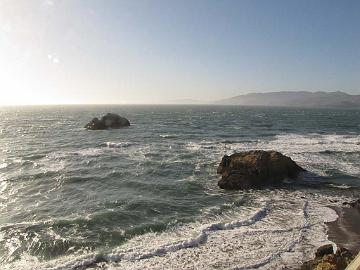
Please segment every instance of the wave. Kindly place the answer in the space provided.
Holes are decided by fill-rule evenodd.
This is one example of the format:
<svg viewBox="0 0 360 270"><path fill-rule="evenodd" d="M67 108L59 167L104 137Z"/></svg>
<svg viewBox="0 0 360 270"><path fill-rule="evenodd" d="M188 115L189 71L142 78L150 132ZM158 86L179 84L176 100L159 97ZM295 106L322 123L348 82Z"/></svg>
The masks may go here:
<svg viewBox="0 0 360 270"><path fill-rule="evenodd" d="M337 185L335 184L330 183L329 186L341 189L348 189L353 188L351 186L344 184Z"/></svg>
<svg viewBox="0 0 360 270"><path fill-rule="evenodd" d="M354 134L347 135L325 134L280 134L270 138L261 140L256 139L240 141L232 140L227 140L218 142L209 140L193 141L187 143L184 148L188 151L202 155L208 159L219 160L225 154L229 155L235 152L241 151L258 150L275 150L283 153L289 156L302 166L307 169L322 176L332 176L331 169L336 170L347 175L358 177L360 176L360 165L359 161L360 149L360 135Z"/></svg>
<svg viewBox="0 0 360 270"><path fill-rule="evenodd" d="M27 268L35 269L84 269L109 265L114 269L181 269L215 269L214 264L223 269L249 269L267 266L267 269L274 269L281 264L288 268L302 260L308 259L319 244L329 243L326 237L326 229L323 222L333 221L338 217L332 209L322 206L327 204L332 205L328 197L312 193L292 192L292 201L283 200L289 195L286 191L275 190L265 193L259 191L252 194L249 201L254 207L235 204L230 207L225 207L223 212L216 212L215 218L211 223L208 215L192 223L176 226L163 231L134 235L120 246L110 251L100 251L83 255L69 255L47 262L37 262ZM10 264L8 269L25 269ZM54 224L55 220L50 220L49 225ZM34 226L35 224L25 224L26 226ZM11 227L3 227L2 230L6 229Z"/></svg>
<svg viewBox="0 0 360 270"><path fill-rule="evenodd" d="M285 134L276 136L276 142L282 142L283 145L292 149L292 152L304 152L302 151L311 152L331 151L344 152L360 152L360 135L353 134L349 135L329 134L319 134L315 133L313 134Z"/></svg>
<svg viewBox="0 0 360 270"><path fill-rule="evenodd" d="M319 244L329 243L326 237L326 228L323 222L334 221L337 217L336 213L331 209L323 206L323 200L329 200L310 194L305 195L300 192L294 192L294 202L283 201L285 191L273 191L265 197L271 197L270 201L262 201L262 206L255 210L247 209L242 207L238 209L242 213L240 218L236 219L236 213L229 222L195 223L174 228L167 232L149 233L135 237L111 252L85 255L61 264L57 263L42 269L80 269L110 264L113 269L167 269L171 268L198 269L215 269L214 265L222 269L251 269L265 266L272 270L281 263L288 267L295 264L300 260L308 259ZM229 214L223 213L222 220Z"/></svg>
<svg viewBox="0 0 360 270"><path fill-rule="evenodd" d="M177 136L173 134L160 134L159 136L162 138L166 138L170 139L173 138L177 138Z"/></svg>
<svg viewBox="0 0 360 270"><path fill-rule="evenodd" d="M76 116L62 129L48 129L49 133L38 132L36 136L25 136L15 141L30 142L26 145L13 143L1 162L11 164L0 170L7 177L6 184L0 181L0 196L6 196L6 204L1 202L5 224L0 228L0 232L4 237L4 269L72 269L103 266L118 269L247 269L252 268L285 269L309 257L316 246L327 241L326 230L323 223L336 217L332 210L323 205L331 205L328 200L322 199L320 194L352 194L354 190L347 190L360 176L359 152L360 140L358 133L348 134L285 134L275 126L269 130L265 122L254 128L252 119L248 124L245 115L234 114L234 123L224 114L219 115L218 123L211 120L211 126L204 125L207 115L199 119L192 114L179 116L180 122L193 123L177 135L178 122L171 122L174 126L164 125L161 114L153 114L158 133L148 129L142 113L135 118L140 121L131 134L127 132L87 132L88 140L82 140L84 134ZM321 182L329 179L340 177L339 183L322 182L316 192L307 192L312 187L299 188L292 183L280 190L266 189L259 191L222 191L216 185L216 167L223 155L253 149L277 150L291 157L301 165L314 173L304 180ZM20 221L30 221L39 219L45 221L32 224L15 224ZM19 163L12 162L12 156L24 161ZM61 219L45 220L52 217L61 217ZM8 253L14 261L7 260ZM28 134L25 127L21 134ZM53 130L63 130L55 134Z"/></svg>
<svg viewBox="0 0 360 270"><path fill-rule="evenodd" d="M134 145L134 143L130 142L107 142L102 145L103 146L105 146L109 148L126 148Z"/></svg>
<svg viewBox="0 0 360 270"><path fill-rule="evenodd" d="M85 267L89 267L101 262L114 263L124 260L129 261L137 261L166 255L168 253L178 251L182 249L195 248L207 242L210 234L219 231L233 230L245 226L249 226L265 218L270 207L267 202L263 207L258 210L250 217L244 220L235 221L228 223L215 223L208 225L201 229L199 233L194 237L188 239L166 244L160 246L147 252L142 252L134 251L131 248L125 251L119 253L93 256L83 258L79 261L73 261L59 267L47 268L46 269L58 270L63 269L77 269Z"/></svg>
<svg viewBox="0 0 360 270"><path fill-rule="evenodd" d="M3 193L6 189L8 185L9 184L5 181L0 181L0 194Z"/></svg>
<svg viewBox="0 0 360 270"><path fill-rule="evenodd" d="M185 146L186 149L192 151L196 151L210 149L216 149L217 145L217 143L216 142L203 140L204 141L198 142L188 142Z"/></svg>
<svg viewBox="0 0 360 270"><path fill-rule="evenodd" d="M10 164L5 162L0 164L0 169L3 169L8 167L9 165Z"/></svg>
<svg viewBox="0 0 360 270"><path fill-rule="evenodd" d="M79 156L84 157L88 156L91 157L95 156L99 156L104 152L103 149L95 147L88 147L90 148L86 148L70 151L55 151L47 155L44 159L51 160L64 160L72 157L76 157Z"/></svg>

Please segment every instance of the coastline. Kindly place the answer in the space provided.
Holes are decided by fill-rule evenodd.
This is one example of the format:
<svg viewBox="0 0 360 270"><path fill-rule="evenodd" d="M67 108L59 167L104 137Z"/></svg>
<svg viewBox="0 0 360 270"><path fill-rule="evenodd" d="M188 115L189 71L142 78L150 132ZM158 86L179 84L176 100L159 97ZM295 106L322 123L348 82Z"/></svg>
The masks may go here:
<svg viewBox="0 0 360 270"><path fill-rule="evenodd" d="M360 209L355 207L345 206L343 207L331 207L337 212L338 218L334 221L325 223L328 228L328 239L333 242L339 247L343 247L351 251L356 256L360 249Z"/></svg>
<svg viewBox="0 0 360 270"><path fill-rule="evenodd" d="M330 269L342 270L351 264L351 269L360 269L359 250L360 252L360 209L358 205L359 200L353 203L344 202L342 207L339 206L335 207L328 206L337 213L338 217L335 221L324 223L327 227L327 236L329 241L333 243L324 245L318 247L312 259L302 264L302 266L298 269L307 270L319 269L326 270L332 270Z"/></svg>

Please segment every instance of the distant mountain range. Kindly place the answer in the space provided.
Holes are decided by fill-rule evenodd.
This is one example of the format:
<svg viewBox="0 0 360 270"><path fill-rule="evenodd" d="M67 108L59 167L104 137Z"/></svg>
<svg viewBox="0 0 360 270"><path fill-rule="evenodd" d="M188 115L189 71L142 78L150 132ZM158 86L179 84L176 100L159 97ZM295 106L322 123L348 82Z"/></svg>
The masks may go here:
<svg viewBox="0 0 360 270"><path fill-rule="evenodd" d="M298 91L294 92L290 91L285 91L283 92L255 93L241 95L226 99L220 100L214 103L221 105L230 105L253 106L270 106L293 107L322 108L360 108L360 95L351 95L340 91L334 92L318 92Z"/></svg>

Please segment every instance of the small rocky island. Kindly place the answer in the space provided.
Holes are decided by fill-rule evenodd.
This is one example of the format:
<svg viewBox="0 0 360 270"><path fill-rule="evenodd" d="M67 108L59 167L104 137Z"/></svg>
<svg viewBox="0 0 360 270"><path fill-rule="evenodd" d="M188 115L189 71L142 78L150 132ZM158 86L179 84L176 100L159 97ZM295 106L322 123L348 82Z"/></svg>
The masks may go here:
<svg viewBox="0 0 360 270"><path fill-rule="evenodd" d="M230 156L225 155L222 160L217 170L217 173L222 175L222 179L218 181L218 186L223 189L240 189L259 188L264 186L278 184L283 180L287 178L296 178L299 174L305 170L299 166L290 158L276 151L271 151L255 150L246 152L236 153Z"/></svg>
<svg viewBox="0 0 360 270"><path fill-rule="evenodd" d="M117 114L109 113L108 113L100 119L96 118L93 118L89 123L85 125L85 128L89 130L99 130L112 129L116 129L130 126L130 124L129 120Z"/></svg>

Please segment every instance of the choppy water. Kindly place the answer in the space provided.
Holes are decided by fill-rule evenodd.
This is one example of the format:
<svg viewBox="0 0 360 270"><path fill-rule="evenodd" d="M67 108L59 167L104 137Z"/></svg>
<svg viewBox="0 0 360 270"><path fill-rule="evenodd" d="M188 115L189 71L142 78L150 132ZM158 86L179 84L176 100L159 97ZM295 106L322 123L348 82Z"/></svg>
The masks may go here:
<svg viewBox="0 0 360 270"><path fill-rule="evenodd" d="M165 106L77 106L57 107L44 107L0 108L0 257L1 269L78 269L87 268L132 269L271 269L291 268L308 258L319 244L327 242L325 222L336 219L336 214L325 206L338 204L355 196L360 191L360 110L315 110L264 108ZM290 156L302 166L313 173L305 174L299 183L285 183L283 188L252 191L224 191L217 188L216 168L223 155L250 149L274 149ZM87 131L82 128L92 117L103 115L108 112L118 113L132 121L132 127L120 130Z"/></svg>

